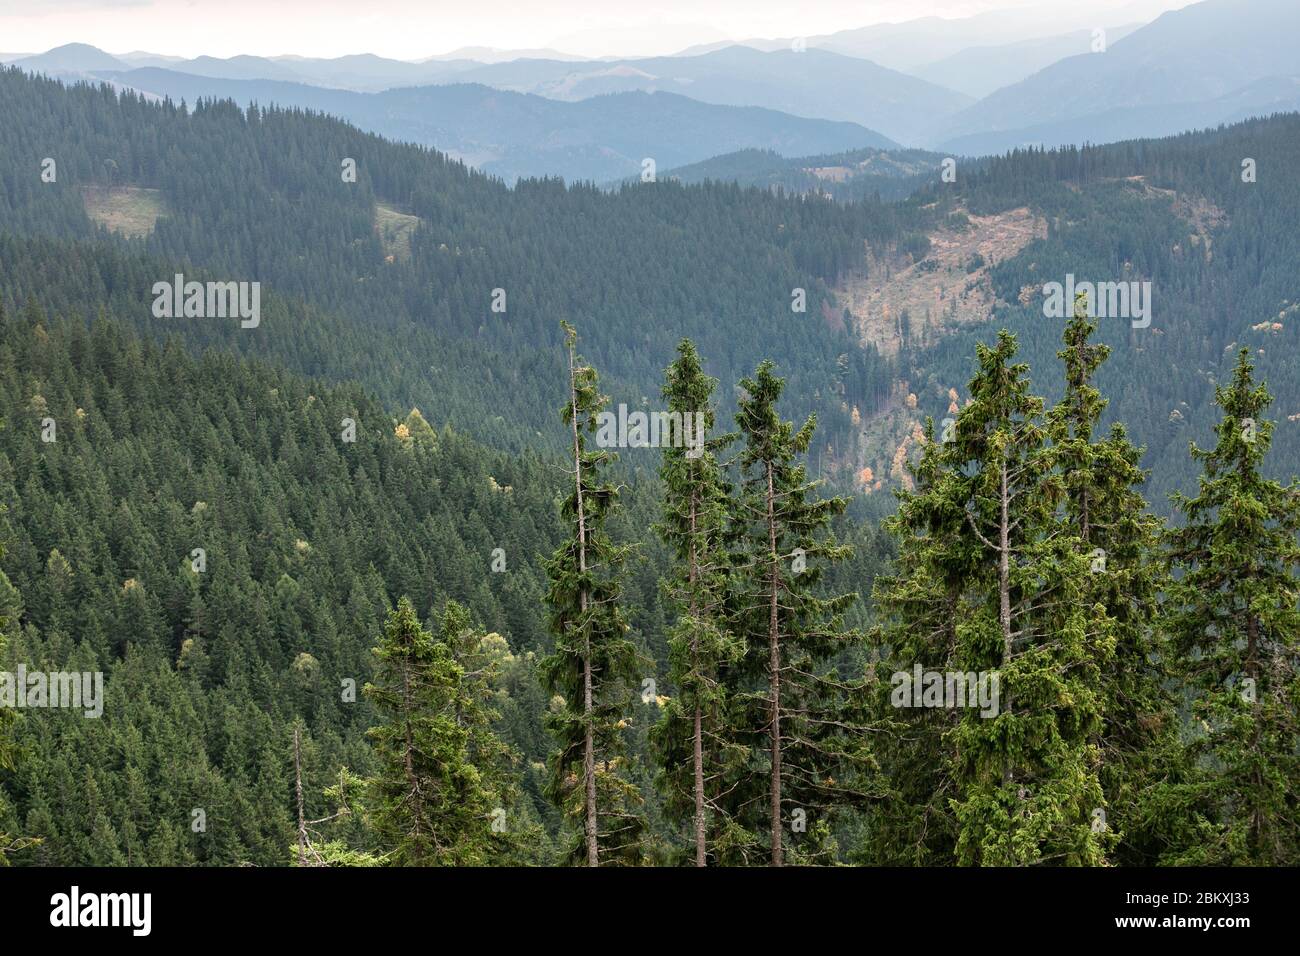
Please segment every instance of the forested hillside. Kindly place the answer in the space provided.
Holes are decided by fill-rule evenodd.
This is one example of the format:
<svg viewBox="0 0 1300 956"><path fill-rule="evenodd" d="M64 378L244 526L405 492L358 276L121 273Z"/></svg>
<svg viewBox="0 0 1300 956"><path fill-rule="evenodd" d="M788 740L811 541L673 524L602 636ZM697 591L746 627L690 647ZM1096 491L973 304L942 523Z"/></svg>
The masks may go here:
<svg viewBox="0 0 1300 956"><path fill-rule="evenodd" d="M871 149L813 156L785 157L772 151L749 149L714 157L707 160L670 170L666 175L685 183L702 183L712 179L772 189L779 188L791 193L819 193L843 201L863 201L875 198L891 201L905 199L927 182L937 177L943 156L922 150L887 150Z"/></svg>
<svg viewBox="0 0 1300 956"><path fill-rule="evenodd" d="M1047 221L1048 237L991 266L990 280L997 302L986 325L955 328L933 345L903 358L922 412L944 419L950 400L947 390L964 382L974 344L1003 326L1016 332L1043 394L1057 395L1062 384L1053 359L1058 347L1062 320L1045 318L1043 286L1073 274L1078 282L1150 281L1150 327L1140 328L1126 318L1100 318L1098 336L1114 349L1099 382L1114 397L1107 416L1127 423L1136 441L1147 449L1143 464L1152 471L1152 506L1165 511L1167 493L1190 486L1194 472L1185 452L1190 440L1207 441L1213 421L1212 386L1230 376L1238 347L1246 347L1276 395L1273 473L1283 479L1300 471L1300 240L1293 225L1300 217L1300 191L1290 171L1300 146L1300 117L1292 114L1207 132L1076 150L1016 152L966 172L959 166L956 184L932 183L912 201L985 216L1026 206Z"/></svg>
<svg viewBox="0 0 1300 956"><path fill-rule="evenodd" d="M104 87L66 86L0 71L0 669L101 674L101 714L41 704L0 707L0 864L408 865L446 864L1293 865L1300 862L1300 486L1300 378L1296 377L1300 191L1286 171L1300 147L1300 118L1290 115L1185 137L962 164L902 202L827 199L722 183L636 182L611 192L541 179L508 187L427 149L387 142L326 117L276 107L157 103ZM935 314L877 352L843 292L873 270L936 282ZM262 283L258 319L159 316L154 285L185 280ZM1066 280L1151 282L1150 323L1089 315L1099 297L1078 296L1049 318L1043 286ZM939 263L946 242L966 229L996 229L1010 210L1043 220L1043 235L992 261ZM871 430L889 419L909 435L886 493L850 497ZM604 418L621 404L699 421L701 440L648 440ZM988 314L958 323L942 296L944 272L990 288Z"/></svg>
<svg viewBox="0 0 1300 956"><path fill-rule="evenodd" d="M855 347L841 326L822 315L827 284L859 259L863 241L897 233L893 208L776 197L721 184L691 191L667 181L609 193L547 180L523 181L513 190L425 148L392 144L332 119L291 111L201 103L192 111L88 86L67 87L10 70L0 75L0 167L5 171L0 211L7 232L79 239L104 238L87 214L85 189L156 190L164 212L133 246L165 264L164 277L186 264L211 278L261 282L269 299L297 299L364 329L366 348L346 351L339 342L306 352L300 339L311 331L269 319L253 331L185 329L187 335L258 339L237 346L305 371L359 380L393 404L419 408L476 436L535 441L560 393L554 386L555 316L566 316L588 330L590 353L609 370L618 398L635 403L652 394L677 338L692 336L723 378L735 379L767 355L780 353L800 409L820 408L829 439L842 430L832 412L842 401L870 405L889 388L890 371L878 356ZM123 300L122 315L155 330L149 289L112 269L93 278ZM401 249L386 244L378 224L385 209L420 222ZM43 183L40 174L46 156L57 162L57 181ZM356 182L343 181L343 160L356 160ZM792 309L796 289L806 290L806 312Z"/></svg>
<svg viewBox="0 0 1300 956"><path fill-rule="evenodd" d="M302 721L311 817L328 815L324 793L343 768L364 775L376 766L364 736L377 714L359 691L375 674L372 653L389 611L405 595L421 619L459 601L479 628L500 672L491 689L497 734L514 752L509 771L523 794L511 812L516 826L544 825L550 836L531 846L531 862L547 862L560 819L542 796L543 767L552 747L541 724L549 698L539 683L538 662L552 644L538 607L547 585L542 560L561 540L556 461L493 452L448 428L435 429L417 412L395 419L362 390L306 380L264 364L212 354L195 361L174 339L162 346L146 345L115 322L57 318L34 302L0 322L5 427L0 434L5 663L104 672L107 695L101 720L57 711L19 722L16 737L24 758L6 782L1 832L42 836L26 862L114 864L283 863L293 839L291 729ZM641 546L627 563L622 587L640 679L657 677L668 693L666 615L657 585L666 568L665 553L643 534L657 515L653 459L627 473L634 479L610 528L622 542ZM628 713L642 789L653 792L645 734L656 713L653 703ZM874 558L869 547L843 578L869 581ZM190 831L194 809L203 809L212 837ZM872 536L859 522L845 533Z"/></svg>

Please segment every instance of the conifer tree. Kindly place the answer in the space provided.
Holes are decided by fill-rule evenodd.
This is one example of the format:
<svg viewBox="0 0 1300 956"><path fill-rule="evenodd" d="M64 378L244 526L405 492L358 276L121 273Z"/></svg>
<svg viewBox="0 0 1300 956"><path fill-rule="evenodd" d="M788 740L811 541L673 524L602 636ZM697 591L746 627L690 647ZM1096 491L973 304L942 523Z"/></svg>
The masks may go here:
<svg viewBox="0 0 1300 956"><path fill-rule="evenodd" d="M1171 591L1169 625L1193 700L1194 728L1189 750L1198 774L1188 791L1203 814L1197 845L1171 858L1177 864L1240 865L1295 865L1300 862L1300 613L1297 609L1300 598L1300 488L1294 478L1285 486L1261 474L1275 426L1262 417L1272 398L1265 384L1256 384L1248 351L1242 348L1230 385L1216 387L1216 403L1223 409L1214 449L1191 446L1191 454L1204 468L1196 497L1172 496L1187 524L1170 533L1170 562L1179 579Z"/></svg>
<svg viewBox="0 0 1300 956"><path fill-rule="evenodd" d="M951 846L959 864L1018 865L1046 862L1084 864L1102 863L1107 837L1093 829L1094 810L1104 809L1094 739L1101 727L1100 670L1113 655L1113 637L1103 607L1089 603L1082 583L1090 567L1078 537L1056 516L1064 491L1046 442L1042 400L1031 393L1025 364L1011 364L1017 350L1014 336L1003 330L995 347L978 346L979 370L970 384L970 400L921 458L918 491L903 496L897 518L888 526L899 539L899 570L876 589L886 616L882 637L900 674L919 667L997 681L996 706L985 709L955 699L942 701L943 707L960 707L956 715L906 717L922 729L908 766L924 766L929 756L943 770L927 784L948 801L951 818L937 805L895 823L905 833L925 835L915 852L925 859Z"/></svg>
<svg viewBox="0 0 1300 956"><path fill-rule="evenodd" d="M880 619L871 636L878 658L877 673L907 673L918 663L924 671L945 671L955 659L960 607L971 571L965 556L971 548L965 514L950 498L950 488L939 486L953 465L942 441L936 441L934 421L926 420L919 459L907 465L914 484L897 490L898 509L883 522L883 530L899 544L891 570L876 577L872 591ZM857 854L866 862L877 865L942 865L954 859L957 825L951 802L954 796L955 732L960 715L956 708L894 707L890 682L879 681L873 702L878 720L892 725L879 744L881 762L890 783L888 797L870 809L866 845ZM940 426L940 436L955 424L951 418Z"/></svg>
<svg viewBox="0 0 1300 956"><path fill-rule="evenodd" d="M613 573L622 563L627 550L614 544L604 527L617 502L617 488L603 479L601 472L615 457L604 449L589 450L588 440L607 401L599 392L597 372L576 356L576 331L564 322L569 367L568 398L561 415L570 432L572 488L561 507L570 534L547 563L549 625L555 640L554 652L543 661L543 674L556 698L547 721L560 746L553 758L550 793L562 810L576 811L582 822L582 840L572 856L588 865L639 861L642 823L639 813L640 794L626 778L621 766L631 683L636 679L638 658L620 608L620 583Z"/></svg>
<svg viewBox="0 0 1300 956"><path fill-rule="evenodd" d="M720 436L698 446L665 444L661 471L665 497L662 521L657 529L677 560L669 586L679 613L669 635L669 676L676 690L652 735L660 765L659 777L667 798L665 810L673 819L690 820L695 866L708 865L711 833L725 844L727 827L717 800L725 761L738 759L735 749L723 734L722 719L726 704L726 686L719 681L719 666L740 659L744 647L728 630L726 614L729 487L716 454L733 436ZM668 368L663 393L670 414L683 416L685 436L694 434L694 423L701 421L702 435L711 435L716 420L712 397L717 381L704 374L693 343L684 339L678 346L678 359Z"/></svg>
<svg viewBox="0 0 1300 956"><path fill-rule="evenodd" d="M785 384L765 361L745 380L736 418L745 446L739 458L743 486L735 508L737 539L730 601L733 630L746 642L745 658L727 673L733 682L730 735L751 749L750 763L731 784L738 819L744 819L756 836L766 831L770 865L781 866L787 861L785 829L798 836L790 857L802 862L829 857L830 813L878 795L865 715L866 693L863 675L841 674L833 665L861 646L861 635L843 628L842 615L857 593L820 597L818 585L828 564L848 556L850 549L837 543L829 524L848 506L845 497L818 498L799 457L806 453L817 424L812 416L798 429L780 417L776 406Z"/></svg>
<svg viewBox="0 0 1300 956"><path fill-rule="evenodd" d="M0 771L15 769L15 748L10 735L11 726L16 720L15 714L6 707L0 705ZM8 865L7 854L21 845L0 829L0 866ZM5 669L5 632L8 626L7 619L0 615L0 670ZM0 791L0 824L9 816L9 809L3 791ZM0 584L8 586L3 572L0 572ZM0 546L0 558L5 553Z"/></svg>
<svg viewBox="0 0 1300 956"><path fill-rule="evenodd" d="M445 612L438 640L422 626L410 601L404 597L388 618L380 646L374 650L378 660L376 682L365 689L387 722L370 730L380 768L371 786L371 816L388 862L397 865L482 865L492 860L500 842L492 830L493 814L501 805L499 794L493 789L495 771L485 775L473 761L474 756L483 757L490 712L485 712L476 681L467 679L465 668L456 660L454 643L469 621L464 611L451 602ZM494 760L500 749L494 744L489 748Z"/></svg>
<svg viewBox="0 0 1300 956"><path fill-rule="evenodd" d="M1116 649L1111 664L1102 670L1103 723L1096 741L1099 751L1099 772L1107 806L1097 823L1114 831L1118 842L1113 855L1117 862L1153 865L1162 851L1180 838L1175 831L1183 829L1173 790L1182 779L1177 715L1170 690L1171 656L1157 621L1159 601L1166 588L1167 575L1160 559L1162 522L1150 513L1140 489L1147 476L1140 466L1142 451L1132 444L1123 425L1116 422L1103 439L1095 431L1108 402L1093 383L1096 373L1109 356L1110 346L1090 342L1097 325L1089 318L1086 297L1080 294L1064 334L1065 349L1058 353L1065 369L1065 391L1062 401L1047 413L1056 466L1064 487L1063 509L1068 525L1090 559L1090 574L1083 580L1087 602L1101 604L1112 623Z"/></svg>

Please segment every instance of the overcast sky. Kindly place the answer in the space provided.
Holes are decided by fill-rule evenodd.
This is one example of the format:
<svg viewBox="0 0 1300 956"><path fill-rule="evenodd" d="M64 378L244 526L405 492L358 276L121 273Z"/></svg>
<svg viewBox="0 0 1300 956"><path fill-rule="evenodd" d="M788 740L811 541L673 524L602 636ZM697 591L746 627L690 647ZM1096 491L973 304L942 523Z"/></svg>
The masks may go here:
<svg viewBox="0 0 1300 956"><path fill-rule="evenodd" d="M1136 7L1140 13L1184 6L1191 0L0 0L0 52L39 52L69 42L86 42L117 54L139 50L180 56L249 54L331 56L363 52L414 60L470 45L512 49L548 47L580 55L647 55L672 53L693 44L758 37L800 37L925 16L962 17L994 9L1044 7L1094 15L1112 25L1118 10Z"/></svg>

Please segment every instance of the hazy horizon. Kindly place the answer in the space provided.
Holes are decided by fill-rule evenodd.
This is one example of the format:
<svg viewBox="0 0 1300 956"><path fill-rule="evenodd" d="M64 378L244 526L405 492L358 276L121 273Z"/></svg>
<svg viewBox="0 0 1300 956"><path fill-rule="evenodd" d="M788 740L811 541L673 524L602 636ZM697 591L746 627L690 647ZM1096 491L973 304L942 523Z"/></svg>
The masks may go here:
<svg viewBox="0 0 1300 956"><path fill-rule="evenodd" d="M470 9L402 0L387 5L383 16L342 0L294 1L274 5L235 0L48 0L35 9L24 3L0 0L0 54L34 54L70 43L87 43L118 56L138 52L183 57L235 55L329 57L365 53L405 60L421 60L473 46L502 50L549 50L581 57L669 55L700 44L812 36L931 17L959 19L1000 10L1061 21L1060 31L1154 18L1161 12L1188 6L1189 0L825 0L813 12L776 0L712 0L703 4L686 0L662 0L650 12L638 4L566 0L545 10L517 0L486 0ZM1045 35L1058 28L1045 23Z"/></svg>

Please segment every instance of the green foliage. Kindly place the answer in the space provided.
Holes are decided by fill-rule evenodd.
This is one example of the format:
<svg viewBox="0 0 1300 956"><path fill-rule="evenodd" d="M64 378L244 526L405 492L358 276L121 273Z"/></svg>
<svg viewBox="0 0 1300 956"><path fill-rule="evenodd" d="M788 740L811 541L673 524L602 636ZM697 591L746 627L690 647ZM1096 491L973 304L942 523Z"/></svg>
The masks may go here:
<svg viewBox="0 0 1300 956"><path fill-rule="evenodd" d="M664 510L658 533L671 548L675 564L668 584L678 616L669 633L669 679L677 694L667 701L654 734L660 786L667 794L665 811L675 822L689 821L695 865L708 865L710 843L729 843L732 833L719 799L724 776L743 766L744 750L729 743L724 723L728 703L727 688L719 679L721 668L740 660L745 648L728 627L726 608L729 574L727 543L731 490L718 456L732 440L730 435L714 436L715 416L712 397L717 381L704 374L694 344L685 339L678 345L678 358L667 370L663 393L669 413L682 415L686 434L708 436L703 445L665 445L663 455Z"/></svg>
<svg viewBox="0 0 1300 956"><path fill-rule="evenodd" d="M102 719L54 708L0 717L0 861L24 865L329 865L613 862L976 864L1298 863L1298 546L1300 490L1268 476L1300 450L1295 422L1262 419L1273 390L1283 410L1298 403L1294 271L1300 191L1284 176L1245 186L1233 174L1243 151L1278 169L1298 151L1300 121L1286 116L1171 140L998 157L901 203L838 203L722 184L641 183L609 192L545 180L506 187L432 151L383 141L321 115L205 101L191 108L94 86L72 86L0 71L0 169L0 221L0 543L0 666L104 673ZM934 228L1025 205L1047 222L1046 237L991 266L993 324L968 326L887 359L856 343L830 288L863 263L863 242L925 257ZM892 518L883 499L824 497L808 474L844 471L860 434L847 411L885 412L903 379L924 412L945 408L975 353L968 405L927 436ZM737 416L743 447L725 462L730 437L620 461L592 441L606 397L553 315L581 320L613 393L644 406L682 335L662 393L670 411ZM1158 278L1158 307L1150 330L1074 317L1063 333L1022 290L1069 274L1089 279ZM263 325L152 319L149 289L182 270L187 276L265 282ZM915 668L998 674L999 712L895 706L889 673ZM1217 396L1222 415L1196 498L1180 498L1165 567L1148 501L1191 477L1184 442L1210 430L1210 388L1235 351L1242 359ZM149 235L127 241L91 223L81 188L157 188L164 212ZM374 221L380 203L414 216L409 255L389 264ZM811 174L737 157L778 182ZM357 183L338 182L341 157L360 157ZM57 183L35 175L44 154L60 157ZM872 604L855 599L891 557ZM658 698L638 703L631 690L651 676ZM810 312L790 313L791 290L807 290ZM494 288L509 293L506 313L489 311Z"/></svg>
<svg viewBox="0 0 1300 956"><path fill-rule="evenodd" d="M742 482L734 508L733 576L728 597L731 629L745 642L745 657L723 669L731 686L728 737L749 751L746 762L727 772L728 811L750 837L730 850L733 860L748 861L765 842L772 865L785 863L787 841L793 863L832 859L835 851L829 838L834 813L874 796L875 778L869 728L861 720L864 682L853 655L862 636L843 627L842 616L858 595L852 592L823 597L818 586L827 567L849 556L849 549L837 542L829 526L847 506L847 498L819 498L802 462L815 432L815 418L810 418L798 429L780 417L777 405L785 384L765 361L745 380L736 418L744 443L738 462ZM845 674L833 665L843 657Z"/></svg>
<svg viewBox="0 0 1300 956"><path fill-rule="evenodd" d="M603 479L600 472L614 457L604 449L590 450L587 444L607 399L599 393L597 372L576 356L576 332L566 322L570 396L561 416L572 437L572 488L563 501L562 514L570 533L546 565L551 584L547 596L550 627L555 639L554 651L542 665L548 686L556 696L547 722L560 747L553 757L549 793L564 810L581 821L581 837L571 855L592 867L607 862L640 862L642 822L637 808L642 799L626 775L623 737L632 683L637 679L638 657L619 605L621 588L615 573L626 556L626 549L615 545L604 527L617 502L618 489Z"/></svg>
<svg viewBox="0 0 1300 956"><path fill-rule="evenodd" d="M384 722L370 730L379 769L369 788L368 810L386 862L395 865L479 866L496 861L508 852L518 853L517 835L508 831L508 819L516 801L509 771L514 756L490 729L496 714L490 707L490 674L480 646L484 635L473 628L465 608L450 601L442 613L437 638L423 628L410 601L403 597L386 621L382 642L373 650L378 660L375 681L365 688Z"/></svg>
<svg viewBox="0 0 1300 956"><path fill-rule="evenodd" d="M898 515L889 525L900 541L901 573L878 583L877 596L889 616L882 636L892 670L906 673L919 663L924 669L997 678L997 709L966 707L944 715L915 715L914 753L905 753L904 768L926 766L935 795L919 813L895 808L886 818L894 831L911 836L915 863L951 855L961 864L1016 865L1039 863L1096 864L1103 861L1107 837L1091 828L1094 810L1104 810L1098 771L1102 702L1100 673L1114 655L1113 623L1085 591L1090 566L1078 536L1056 514L1064 492L1042 421L1043 401L1030 393L1026 365L1011 363L1017 349L1014 337L1004 331L995 348L980 347L978 372L970 384L971 401L935 442L931 423L915 492L901 495ZM917 786L904 776L894 791L904 800Z"/></svg>
<svg viewBox="0 0 1300 956"><path fill-rule="evenodd" d="M1300 488L1293 479L1287 486L1261 476L1261 467L1270 447L1274 423L1262 417L1272 399L1266 386L1255 382L1247 350L1242 349L1230 384L1215 386L1216 401L1222 412L1214 448L1192 447L1192 456L1205 468L1196 497L1176 496L1175 504L1187 523L1169 534L1169 558L1179 576L1171 592L1168 624L1187 687L1195 693L1190 754L1197 763L1195 780L1185 789L1185 803L1202 811L1196 844L1172 856L1171 862L1217 865L1294 865L1300 861L1300 591Z"/></svg>
<svg viewBox="0 0 1300 956"><path fill-rule="evenodd" d="M1088 318L1086 300L1081 294L1064 336L1065 397L1046 415L1056 464L1064 486L1063 518L1091 559L1083 600L1104 606L1115 640L1114 656L1101 672L1104 720L1096 738L1107 816L1098 818L1115 837L1114 861L1136 865L1152 865L1171 848L1190 840L1177 794L1185 772L1172 687L1173 653L1158 623L1159 601L1170 585L1162 562L1151 559L1159 553L1162 524L1150 512L1140 489L1147 479L1140 466L1141 451L1130 442L1123 424L1114 423L1105 437L1095 435L1106 402L1092 381L1112 349L1090 342L1097 324Z"/></svg>
<svg viewBox="0 0 1300 956"><path fill-rule="evenodd" d="M535 547L559 540L552 475L541 459L494 453L446 428L435 447L403 447L389 415L356 387L336 388L214 352L196 361L176 345L149 346L109 321L88 329L32 309L27 319L0 323L0 398L14 416L0 435L0 540L5 541L7 644L0 667L104 672L104 715L94 720L63 710L26 711L6 732L26 755L13 770L0 770L0 783L12 808L0 830L45 839L42 847L13 856L14 862L282 865L295 836L289 739L302 719L315 748L303 781L310 820L335 812L325 793L343 766L368 777L375 761L364 734L377 720L368 700L346 695L345 680L359 688L374 672L369 648L400 592L423 595L416 612L431 614L433 597L455 599L507 641L509 679L517 701L544 700L527 656L549 645L538 611L545 571L527 558ZM515 708L502 708L501 733L532 764L548 756L538 707L522 719ZM57 442L43 443L38 405L57 422ZM527 795L535 808L508 823L523 827L546 803L536 787ZM508 554L507 573L489 573L495 547ZM344 417L357 422L355 443L340 440ZM194 809L206 811L206 832L192 830ZM204 550L205 570L194 570L197 548Z"/></svg>

